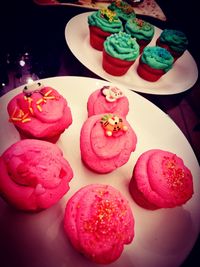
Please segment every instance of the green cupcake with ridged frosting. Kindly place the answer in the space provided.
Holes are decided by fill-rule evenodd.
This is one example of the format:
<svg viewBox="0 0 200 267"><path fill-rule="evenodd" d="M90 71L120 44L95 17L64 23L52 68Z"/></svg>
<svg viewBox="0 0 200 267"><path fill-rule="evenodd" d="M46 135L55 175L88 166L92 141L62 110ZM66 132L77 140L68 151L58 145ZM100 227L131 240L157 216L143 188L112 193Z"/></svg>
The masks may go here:
<svg viewBox="0 0 200 267"><path fill-rule="evenodd" d="M108 36L114 33L119 33L117 32L123 31L123 26L121 20L120 20L115 12L110 10L106 8L105 8L94 12L88 16L88 21L90 37L90 43L92 47L98 50L102 51L103 49L103 43Z"/></svg>
<svg viewBox="0 0 200 267"><path fill-rule="evenodd" d="M129 34L134 38L136 38L137 41L140 46L140 52L141 54L145 46L147 46L151 41L154 35L155 29L154 25L153 25L150 23L141 19L135 18L134 19L130 19L126 22L125 27L125 31Z"/></svg>
<svg viewBox="0 0 200 267"><path fill-rule="evenodd" d="M145 80L153 82L158 80L159 79L171 69L172 69L174 63L174 59L170 52L168 51L164 48L157 46L149 46L145 47L140 57L139 63L137 68L137 72L141 78L145 79Z"/></svg>
<svg viewBox="0 0 200 267"><path fill-rule="evenodd" d="M185 33L179 30L169 29L164 29L161 33L156 42L156 45L162 47L163 47L169 51L172 55L173 56L175 61L180 57L181 57L186 50L188 46L188 39Z"/></svg>
<svg viewBox="0 0 200 267"><path fill-rule="evenodd" d="M136 17L136 15L134 9L131 5L124 1L118 0L114 1L107 7L111 10L116 12L119 18L123 23L124 24L130 19L132 19Z"/></svg>
<svg viewBox="0 0 200 267"><path fill-rule="evenodd" d="M124 32L118 32L120 33L109 35L111 36L107 37L105 43L104 41L103 60L103 67L105 71L112 75L119 76L124 75L135 61L139 55L139 46L136 40L133 38L128 34Z"/></svg>

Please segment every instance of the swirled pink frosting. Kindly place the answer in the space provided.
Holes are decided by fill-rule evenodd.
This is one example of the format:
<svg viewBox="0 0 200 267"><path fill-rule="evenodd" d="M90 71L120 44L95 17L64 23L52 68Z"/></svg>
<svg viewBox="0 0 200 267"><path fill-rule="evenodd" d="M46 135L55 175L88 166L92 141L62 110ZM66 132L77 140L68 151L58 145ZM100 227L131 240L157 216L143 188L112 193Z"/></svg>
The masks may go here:
<svg viewBox="0 0 200 267"><path fill-rule="evenodd" d="M103 114L97 114L99 115L94 115L88 118L83 125L81 130L80 141L80 147L82 159L85 164L90 168L95 171L99 173L106 173L110 172L123 165L129 160L131 153L135 150L137 141L137 137L134 131L131 126L125 118L123 118L123 124L128 127L126 132L120 131L112 136L107 136L102 126L101 121Z"/></svg>
<svg viewBox="0 0 200 267"><path fill-rule="evenodd" d="M116 99L116 100L111 102L106 99L105 95L102 94L102 89L98 89L91 94L88 99L87 106L88 112L88 116L105 113L115 113L124 117L128 114L129 108L129 103L128 99L125 95L121 97Z"/></svg>
<svg viewBox="0 0 200 267"><path fill-rule="evenodd" d="M128 202L122 194L116 189L110 185L90 184L78 190L69 200L66 205L64 221L64 228L67 235L73 246L87 257L96 263L107 264L115 261L121 256L125 244L131 243L134 237L134 218Z"/></svg>
<svg viewBox="0 0 200 267"><path fill-rule="evenodd" d="M46 137L51 137L60 134L67 128L71 125L72 121L72 116L70 108L68 105L67 100L54 89L46 86L39 92L34 92L30 97L26 97L24 93L21 93L15 96L8 104L7 109L10 117L10 121L19 129L29 136L31 136L34 138L42 139ZM44 97L47 92L50 92L46 98Z"/></svg>
<svg viewBox="0 0 200 267"><path fill-rule="evenodd" d="M0 193L6 200L9 203L18 209L29 211L36 211L50 207L62 198L69 189L69 182L73 176L73 172L68 161L64 159L62 151L58 147L57 145L45 141L33 139L25 139L19 141L12 145L4 152L0 158Z"/></svg>
<svg viewBox="0 0 200 267"><path fill-rule="evenodd" d="M138 159L134 168L133 175L132 179L130 183L130 190L134 198L134 191L136 187L140 194L141 199L139 200L136 196L136 200L139 204L143 197L145 203L155 208L170 208L184 204L192 197L193 193L193 180L191 172L185 165L183 161L180 157L173 153L166 151L158 149L152 149L143 153Z"/></svg>

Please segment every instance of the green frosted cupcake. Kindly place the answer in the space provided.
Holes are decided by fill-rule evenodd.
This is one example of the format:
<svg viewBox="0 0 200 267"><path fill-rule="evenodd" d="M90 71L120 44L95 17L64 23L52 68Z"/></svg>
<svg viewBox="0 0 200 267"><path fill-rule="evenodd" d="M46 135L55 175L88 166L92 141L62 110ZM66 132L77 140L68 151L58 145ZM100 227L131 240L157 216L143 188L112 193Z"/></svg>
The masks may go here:
<svg viewBox="0 0 200 267"><path fill-rule="evenodd" d="M155 27L151 24L150 23L143 20L141 19L135 18L133 19L129 19L125 25L125 31L131 35L132 37L136 38L137 41L140 46L140 52L141 54L145 46L147 46L151 41L154 35L155 29Z"/></svg>
<svg viewBox="0 0 200 267"><path fill-rule="evenodd" d="M156 42L156 45L164 48L168 50L172 55L174 57L174 61L175 61L180 57L181 57L186 50L188 46L188 39L185 33L179 30L169 29L164 29L161 33Z"/></svg>
<svg viewBox="0 0 200 267"><path fill-rule="evenodd" d="M98 50L102 51L103 49L103 44L106 38L110 35L114 33L118 33L119 31L123 31L123 26L121 21L118 17L116 13L106 8L105 9L101 9L92 13L92 14L88 16L88 21L90 36L90 43L92 47Z"/></svg>
<svg viewBox="0 0 200 267"><path fill-rule="evenodd" d="M140 57L139 63L137 68L137 72L141 78L145 79L145 80L153 82L158 80L159 79L165 74L173 67L174 59L170 52L168 51L164 48L157 46L148 46L146 47L145 47Z"/></svg>
<svg viewBox="0 0 200 267"><path fill-rule="evenodd" d="M112 75L119 76L124 75L135 61L139 55L139 46L135 39L134 39L128 34L124 32L120 32L117 34L113 34L106 38L106 41L104 42L103 59L103 67L105 71Z"/></svg>
<svg viewBox="0 0 200 267"><path fill-rule="evenodd" d="M107 7L111 10L117 13L117 14L119 18L123 23L124 24L130 19L132 19L136 17L136 15L134 9L131 5L124 1L118 0L117 0L113 2Z"/></svg>

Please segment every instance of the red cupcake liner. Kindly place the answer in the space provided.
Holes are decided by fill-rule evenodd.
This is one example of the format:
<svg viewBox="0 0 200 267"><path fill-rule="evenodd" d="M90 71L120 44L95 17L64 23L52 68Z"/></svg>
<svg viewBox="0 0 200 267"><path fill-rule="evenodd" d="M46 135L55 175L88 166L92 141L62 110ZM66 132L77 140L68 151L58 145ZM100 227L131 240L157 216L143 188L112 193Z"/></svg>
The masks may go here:
<svg viewBox="0 0 200 267"><path fill-rule="evenodd" d="M162 70L156 69L151 68L151 67L141 61L141 56L139 62L137 69L137 72L140 77L148 81L149 81L153 82L158 80L166 73Z"/></svg>
<svg viewBox="0 0 200 267"><path fill-rule="evenodd" d="M150 42L151 41L141 40L137 40L137 42L139 45L140 51L140 55L142 53L144 49Z"/></svg>
<svg viewBox="0 0 200 267"><path fill-rule="evenodd" d="M111 56L104 50L103 51L103 56L102 65L104 70L108 73L114 76L120 76L124 75L133 64L136 61L129 61L123 60L116 58L115 58Z"/></svg>
<svg viewBox="0 0 200 267"><path fill-rule="evenodd" d="M90 43L92 47L100 51L104 50L103 49L103 44L106 38L112 34L108 32L106 32L95 26L89 26L90 36Z"/></svg>
<svg viewBox="0 0 200 267"><path fill-rule="evenodd" d="M180 57L182 56L184 52L180 53L177 52L173 50L166 44L160 41L159 37L156 41L156 45L160 47L164 48L168 51L170 52L174 59L174 62Z"/></svg>

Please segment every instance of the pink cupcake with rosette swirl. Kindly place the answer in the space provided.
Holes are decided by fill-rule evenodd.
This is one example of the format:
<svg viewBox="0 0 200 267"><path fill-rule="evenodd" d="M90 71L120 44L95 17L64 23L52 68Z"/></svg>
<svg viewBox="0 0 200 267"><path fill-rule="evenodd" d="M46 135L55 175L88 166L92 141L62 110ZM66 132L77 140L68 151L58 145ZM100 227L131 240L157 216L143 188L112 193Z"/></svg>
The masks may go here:
<svg viewBox="0 0 200 267"><path fill-rule="evenodd" d="M184 163L182 159L177 155L168 151L163 150L159 149L151 149L141 154L136 163L134 167L132 178L131 177L129 188L132 196L136 203L144 208L148 209L171 208L183 205L192 197L193 193L193 179L192 174L188 167Z"/></svg>
<svg viewBox="0 0 200 267"><path fill-rule="evenodd" d="M124 117L128 114L129 108L129 103L128 99L125 95L122 90L117 87L113 85L107 85L109 86L104 86L100 89L95 90L89 97L87 103L88 117L92 115L107 113L115 113Z"/></svg>
<svg viewBox="0 0 200 267"><path fill-rule="evenodd" d="M129 159L132 152L135 150L137 142L137 138L136 134L131 126L128 122L124 117L113 114L100 114L91 116L86 120L82 126L80 136L80 145L81 157L84 164L90 169L98 173L108 173L113 171L128 162Z"/></svg>
<svg viewBox="0 0 200 267"><path fill-rule="evenodd" d="M66 234L74 248L87 258L96 263L101 264L108 264L117 260L121 255L123 253L124 245L131 243L134 237L134 218L129 203L126 198L122 195L120 191L109 185L91 184L79 189L69 200L66 205L64 221L64 229Z"/></svg>

